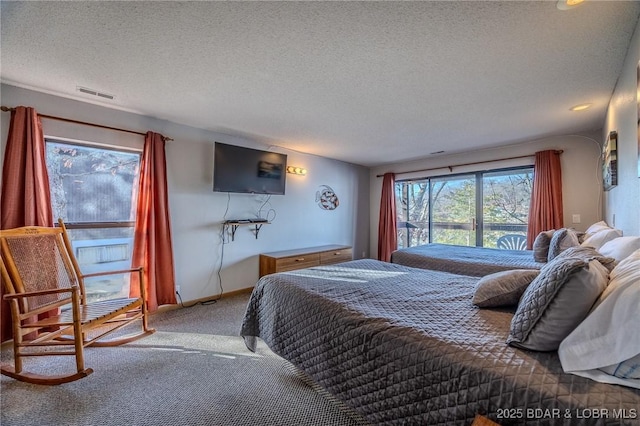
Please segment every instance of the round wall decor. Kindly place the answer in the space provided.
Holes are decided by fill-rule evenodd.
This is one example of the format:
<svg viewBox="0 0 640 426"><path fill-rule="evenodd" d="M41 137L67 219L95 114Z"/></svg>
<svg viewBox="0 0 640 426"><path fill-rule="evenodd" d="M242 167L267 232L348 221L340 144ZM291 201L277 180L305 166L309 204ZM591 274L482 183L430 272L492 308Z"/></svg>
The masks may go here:
<svg viewBox="0 0 640 426"><path fill-rule="evenodd" d="M339 205L339 201L338 197L335 192L330 186L326 185L321 185L319 189L316 193L316 201L321 209L328 210L335 210Z"/></svg>

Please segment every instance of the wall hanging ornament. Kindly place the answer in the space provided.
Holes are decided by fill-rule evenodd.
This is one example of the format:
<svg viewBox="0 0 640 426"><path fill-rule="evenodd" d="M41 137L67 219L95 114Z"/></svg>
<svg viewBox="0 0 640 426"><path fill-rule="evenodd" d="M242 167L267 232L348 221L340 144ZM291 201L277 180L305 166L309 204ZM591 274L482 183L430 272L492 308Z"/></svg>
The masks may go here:
<svg viewBox="0 0 640 426"><path fill-rule="evenodd" d="M608 191L617 185L618 176L617 171L617 131L611 131L608 136L603 147L602 158L602 165L603 169L602 173L604 190Z"/></svg>
<svg viewBox="0 0 640 426"><path fill-rule="evenodd" d="M316 201L321 209L326 210L335 210L339 205L339 201L338 197L333 189L327 185L321 185L319 190L316 193Z"/></svg>

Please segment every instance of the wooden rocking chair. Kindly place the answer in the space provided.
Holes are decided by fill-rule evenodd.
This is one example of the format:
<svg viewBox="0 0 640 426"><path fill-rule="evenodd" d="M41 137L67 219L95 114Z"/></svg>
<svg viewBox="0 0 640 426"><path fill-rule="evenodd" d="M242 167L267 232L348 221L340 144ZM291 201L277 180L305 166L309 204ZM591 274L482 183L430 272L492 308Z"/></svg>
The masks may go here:
<svg viewBox="0 0 640 426"><path fill-rule="evenodd" d="M151 334L156 330L148 328L144 281L142 268L82 275L63 222L59 219L59 227L26 227L0 231L0 245L2 256L2 280L6 293L4 297L10 304L13 325L14 366L1 365L1 374L23 381L36 384L56 385L76 380L91 374L93 370L84 366L84 348L90 346L117 346ZM87 303L83 279L88 277L127 273L138 273L141 297L116 299ZM75 357L77 371L66 375L46 375L23 372L23 357L36 356L54 356L70 355ZM143 330L135 334L106 341L101 340L104 336L137 320L141 320Z"/></svg>

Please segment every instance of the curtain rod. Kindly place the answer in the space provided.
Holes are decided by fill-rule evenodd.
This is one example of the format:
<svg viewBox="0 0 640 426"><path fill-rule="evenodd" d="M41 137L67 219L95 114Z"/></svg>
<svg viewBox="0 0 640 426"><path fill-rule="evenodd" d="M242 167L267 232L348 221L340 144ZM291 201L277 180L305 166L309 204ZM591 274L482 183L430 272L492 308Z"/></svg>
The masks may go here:
<svg viewBox="0 0 640 426"><path fill-rule="evenodd" d="M135 134L139 135L146 136L146 133L125 129L113 127L92 123L76 120L60 117L42 114L37 115L42 118L51 119L66 122L77 124L84 125L117 131ZM1 105L0 110L4 112L14 111L15 108L6 107ZM173 139L168 137L164 137L164 141L173 141Z"/></svg>
<svg viewBox="0 0 640 426"><path fill-rule="evenodd" d="M408 174L422 172L444 169L448 169L451 173L455 167L460 167L488 163L510 160L526 158L535 157L535 153L530 155L527 155L510 157L492 160L489 160L474 162L445 166L423 169L413 170L402 172L394 173L397 175ZM563 150L556 150L555 152L559 154L563 154ZM379 174L375 177L383 177L385 174Z"/></svg>

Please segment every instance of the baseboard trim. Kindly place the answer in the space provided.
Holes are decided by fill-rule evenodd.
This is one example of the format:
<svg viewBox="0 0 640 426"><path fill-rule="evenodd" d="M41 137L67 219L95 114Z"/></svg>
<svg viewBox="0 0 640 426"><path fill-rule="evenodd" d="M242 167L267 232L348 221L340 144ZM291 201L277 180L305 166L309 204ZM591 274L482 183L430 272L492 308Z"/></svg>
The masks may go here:
<svg viewBox="0 0 640 426"><path fill-rule="evenodd" d="M188 307L199 303L203 303L210 302L224 298L241 294L252 293L254 286L246 288L227 292L219 295L206 297L193 300L185 301L181 303L169 305L163 305L159 306L157 310L151 313L151 315Z"/></svg>

